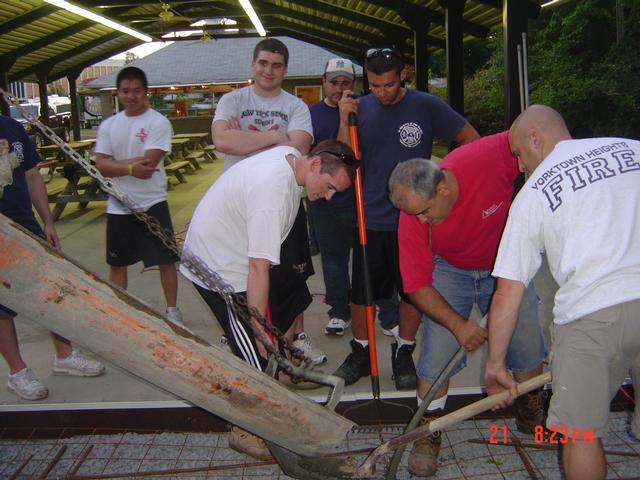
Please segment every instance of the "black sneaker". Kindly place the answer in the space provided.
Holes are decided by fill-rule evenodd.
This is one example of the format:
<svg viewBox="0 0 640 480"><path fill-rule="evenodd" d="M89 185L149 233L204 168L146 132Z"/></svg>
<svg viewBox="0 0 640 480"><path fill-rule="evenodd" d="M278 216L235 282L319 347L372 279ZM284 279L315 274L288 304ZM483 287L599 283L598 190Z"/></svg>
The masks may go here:
<svg viewBox="0 0 640 480"><path fill-rule="evenodd" d="M370 375L370 369L369 350L368 346L364 347L353 338L350 343L352 351L333 375L343 378L346 386L354 384L359 378Z"/></svg>
<svg viewBox="0 0 640 480"><path fill-rule="evenodd" d="M415 349L415 344L411 345L403 345L398 350L396 341L391 344L392 356L392 365L393 377L397 390L411 390L417 388L416 370L412 355Z"/></svg>
<svg viewBox="0 0 640 480"><path fill-rule="evenodd" d="M539 425L546 429L547 406L547 402L548 393L542 388L540 388L517 398L514 405L515 413L515 419L517 430L522 433L531 434L535 434L535 427Z"/></svg>

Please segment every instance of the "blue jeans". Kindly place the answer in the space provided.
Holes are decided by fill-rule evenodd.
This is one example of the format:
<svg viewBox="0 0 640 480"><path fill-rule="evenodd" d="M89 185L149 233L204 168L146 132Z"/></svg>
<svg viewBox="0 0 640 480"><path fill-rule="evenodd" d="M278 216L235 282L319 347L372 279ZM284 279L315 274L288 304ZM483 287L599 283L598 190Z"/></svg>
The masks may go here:
<svg viewBox="0 0 640 480"><path fill-rule="evenodd" d="M455 311L464 318L468 319L475 302L483 315L487 313L496 283L489 270L465 270L454 267L441 258L436 256L433 278L433 286L444 298ZM507 365L512 371L521 372L529 371L538 366L547 355L538 315L538 300L532 281L525 291L520 308L518 322L507 353ZM417 371L418 377L430 383L434 382L460 347L455 337L449 330L432 320L423 314L423 339ZM466 366L466 354L452 372L452 376Z"/></svg>
<svg viewBox="0 0 640 480"><path fill-rule="evenodd" d="M328 314L330 318L336 317L345 320L350 320L349 297L350 286L349 271L349 263L350 255L356 223L354 210L335 209L328 205L324 201L320 200L315 202L309 202L309 216L312 220L312 224L321 254L321 259L326 292L325 301L330 307Z"/></svg>
<svg viewBox="0 0 640 480"><path fill-rule="evenodd" d="M346 321L350 319L349 296L350 287L349 268L349 262L353 240L356 230L356 218L354 209L334 208L320 200L308 203L308 212L321 254L321 261L326 292L325 301L330 307L327 315L331 318L340 318ZM378 316L383 329L390 329L398 325L398 309L399 301L397 293L390 299L380 299L375 303L379 308Z"/></svg>

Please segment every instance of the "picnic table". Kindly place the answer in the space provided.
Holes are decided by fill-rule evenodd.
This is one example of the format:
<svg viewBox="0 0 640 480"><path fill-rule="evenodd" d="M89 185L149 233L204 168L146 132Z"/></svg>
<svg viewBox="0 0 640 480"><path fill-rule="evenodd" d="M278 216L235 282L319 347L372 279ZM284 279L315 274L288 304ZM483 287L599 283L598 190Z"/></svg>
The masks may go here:
<svg viewBox="0 0 640 480"><path fill-rule="evenodd" d="M72 159L67 156L60 148L58 145L53 144L44 146L38 147L38 152L42 160L36 165L41 169L47 169L48 171L44 178L45 183L49 183L57 171L62 169L67 163L74 163ZM85 152L89 151L95 143L95 139L89 139L80 141L67 143L68 145L82 155Z"/></svg>
<svg viewBox="0 0 640 480"><path fill-rule="evenodd" d="M108 195L100 189L99 182L88 175L81 166L74 161L55 144L40 148L40 154L45 158L54 158L43 162L38 166L54 167L56 171L61 172L66 182L47 188L49 203L55 204L52 214L54 220L58 220L66 207L70 203L78 203L78 209L85 209L90 201L107 201ZM95 138L79 141L67 144L78 153L88 159L89 154L95 143ZM46 165L51 161L56 162L52 165Z"/></svg>
<svg viewBox="0 0 640 480"><path fill-rule="evenodd" d="M188 139L187 148L192 152L198 150L203 150L207 143L207 139L209 135L208 131L205 133L199 132L201 133L183 133L174 135L172 139Z"/></svg>

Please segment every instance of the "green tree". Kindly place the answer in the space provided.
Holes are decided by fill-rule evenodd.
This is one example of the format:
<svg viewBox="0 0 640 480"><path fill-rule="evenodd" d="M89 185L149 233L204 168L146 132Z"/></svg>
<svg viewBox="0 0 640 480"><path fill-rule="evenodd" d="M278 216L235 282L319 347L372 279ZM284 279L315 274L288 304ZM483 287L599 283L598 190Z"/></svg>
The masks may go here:
<svg viewBox="0 0 640 480"><path fill-rule="evenodd" d="M504 104L503 71L502 34L501 30L496 30L487 38L487 47L491 54L483 67L478 69L469 77L465 79L465 108L468 119L481 135L487 135L504 130Z"/></svg>
<svg viewBox="0 0 640 480"><path fill-rule="evenodd" d="M543 103L556 109L562 114L575 137L598 136L615 136L638 137L640 132L640 57L636 51L640 43L640 2L636 0L585 0L578 2L570 2L556 9L543 12L538 20L530 23L529 48L529 79L531 103ZM489 134L503 129L504 102L503 83L503 50L501 29L487 39L487 46L491 54L487 62L465 80L465 104L468 118L481 134Z"/></svg>
<svg viewBox="0 0 640 480"><path fill-rule="evenodd" d="M530 81L532 102L545 104L554 107L564 116L573 135L577 137L618 135L623 136L638 135L638 102L640 98L637 78L640 73L638 55L631 50L637 50L639 32L638 1L627 2L627 17L624 23L624 33L620 42L616 43L616 0L584 0L580 2L571 2L553 11L541 20L542 27L533 32L530 53Z"/></svg>

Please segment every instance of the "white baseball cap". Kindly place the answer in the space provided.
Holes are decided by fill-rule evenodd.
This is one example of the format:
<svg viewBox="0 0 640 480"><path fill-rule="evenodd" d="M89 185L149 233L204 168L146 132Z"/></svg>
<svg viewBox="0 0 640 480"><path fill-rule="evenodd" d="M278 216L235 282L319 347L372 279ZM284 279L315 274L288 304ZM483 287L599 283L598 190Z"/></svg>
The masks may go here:
<svg viewBox="0 0 640 480"><path fill-rule="evenodd" d="M325 78L329 81L335 78L340 76L344 76L349 78L354 81L356 77L355 68L353 64L350 60L341 58L335 58L329 60L326 65L324 74Z"/></svg>

